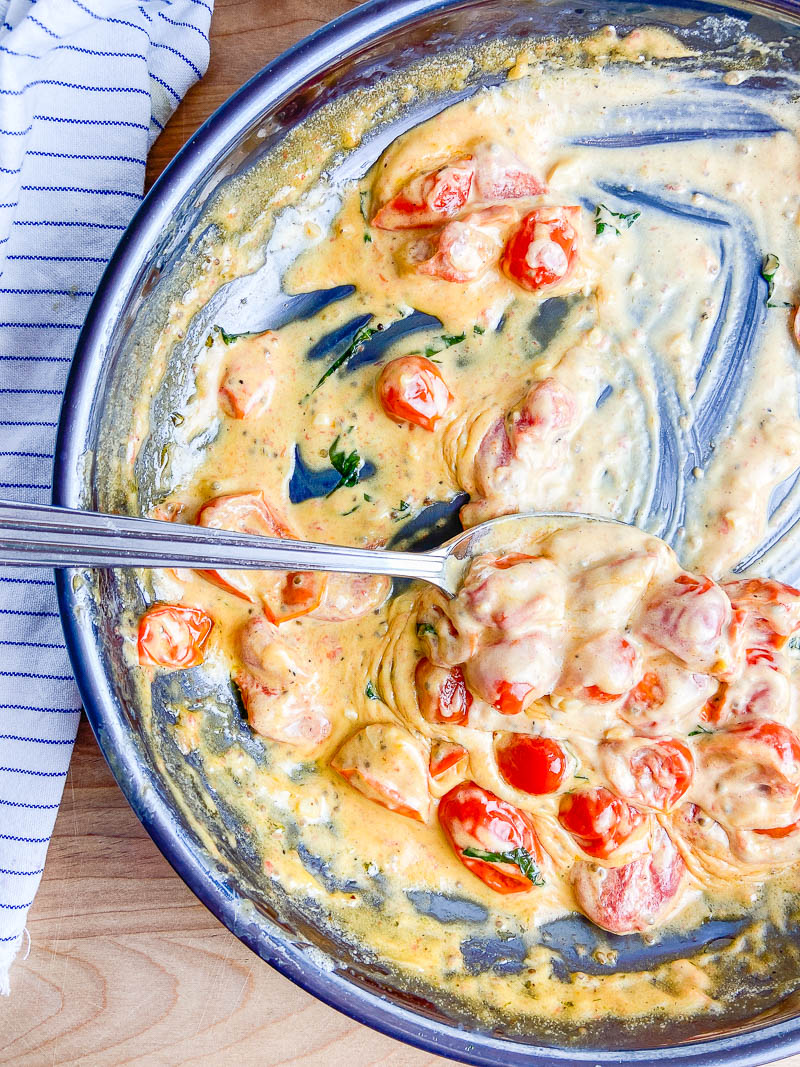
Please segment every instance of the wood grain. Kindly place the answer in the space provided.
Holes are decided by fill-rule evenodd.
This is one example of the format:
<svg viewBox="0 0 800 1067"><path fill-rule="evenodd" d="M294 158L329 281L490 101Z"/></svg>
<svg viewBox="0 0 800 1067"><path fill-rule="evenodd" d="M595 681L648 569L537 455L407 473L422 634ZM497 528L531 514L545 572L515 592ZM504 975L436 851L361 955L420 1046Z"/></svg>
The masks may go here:
<svg viewBox="0 0 800 1067"><path fill-rule="evenodd" d="M71 1064L93 1067L112 1065L268 1065L333 1067L431 1067L448 1061L403 1046L347 1019L302 992L254 956L200 904L170 868L129 809L108 770L85 720L81 727L41 886L29 918L31 954L12 968L12 997L0 999L0 1063L24 1067ZM279 52L355 4L335 0L216 0L208 75L186 97L151 152L147 170L148 186L194 131L223 100ZM800 1067L800 1056L783 1063Z"/></svg>

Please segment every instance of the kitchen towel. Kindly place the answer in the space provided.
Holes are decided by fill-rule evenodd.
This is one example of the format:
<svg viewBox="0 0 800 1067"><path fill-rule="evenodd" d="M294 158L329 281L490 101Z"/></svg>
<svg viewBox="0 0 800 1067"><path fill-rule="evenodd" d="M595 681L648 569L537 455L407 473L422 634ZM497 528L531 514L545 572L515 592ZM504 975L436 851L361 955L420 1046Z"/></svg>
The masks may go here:
<svg viewBox="0 0 800 1067"><path fill-rule="evenodd" d="M33 502L50 501L52 456L62 394L78 332L105 264L142 197L147 151L187 89L205 72L209 56L208 33L214 0L0 0L0 498ZM0 993L9 993L8 969L22 941L27 913L39 883L79 720L80 702L63 643L52 579L47 571L0 568Z"/></svg>

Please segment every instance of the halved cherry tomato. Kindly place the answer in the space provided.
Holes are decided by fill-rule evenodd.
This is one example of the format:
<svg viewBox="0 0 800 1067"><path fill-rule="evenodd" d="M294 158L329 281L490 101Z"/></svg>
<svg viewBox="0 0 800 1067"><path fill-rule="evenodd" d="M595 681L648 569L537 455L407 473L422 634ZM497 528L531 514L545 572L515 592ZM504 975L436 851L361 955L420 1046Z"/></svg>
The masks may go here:
<svg viewBox="0 0 800 1067"><path fill-rule="evenodd" d="M576 403L574 393L565 385L556 379L549 377L538 382L530 389L520 409L511 419L510 436L512 446L519 448L520 444L527 438L539 441L554 436L574 423L576 414Z"/></svg>
<svg viewBox="0 0 800 1067"><path fill-rule="evenodd" d="M676 895L685 871L685 864L680 854L664 829L657 824L651 845L647 852L620 866L605 868L588 861L580 860L573 867L571 878L577 902L582 911L597 925L613 933L624 934L651 929Z"/></svg>
<svg viewBox="0 0 800 1067"><path fill-rule="evenodd" d="M476 280L482 276L491 265L499 260L504 245L502 228L513 223L515 216L513 209L501 205L466 214L462 219L449 222L431 242L423 242L423 253L431 253L415 266L417 272L450 282L465 284Z"/></svg>
<svg viewBox="0 0 800 1067"><path fill-rule="evenodd" d="M625 798L662 811L671 810L688 790L694 776L694 761L689 747L680 740L631 738L627 740L601 742L600 750L601 761L606 774L613 787Z"/></svg>
<svg viewBox="0 0 800 1067"><path fill-rule="evenodd" d="M326 586L327 575L319 572L288 572L279 582L275 591L270 596L262 595L262 605L265 613L269 620L277 625L310 613L320 605ZM277 571L276 577L282 573Z"/></svg>
<svg viewBox="0 0 800 1067"><path fill-rule="evenodd" d="M767 647L781 648L788 637L800 627L800 590L772 579L748 578L724 583L723 587L734 607L744 610L747 644ZM763 634L763 640L758 640L758 633Z"/></svg>
<svg viewBox="0 0 800 1067"><path fill-rule="evenodd" d="M565 794L561 799L558 816L560 824L573 836L584 852L593 857L608 858L642 823L645 817L642 813L606 788L598 787L571 794Z"/></svg>
<svg viewBox="0 0 800 1067"><path fill-rule="evenodd" d="M562 746L553 739L514 733L497 733L495 737L495 755L500 774L509 785L521 791L536 795L543 795L557 791L566 776L569 763L568 757Z"/></svg>
<svg viewBox="0 0 800 1067"><path fill-rule="evenodd" d="M275 371L269 360L271 350L277 341L277 335L270 330L263 334L239 338L235 341L221 380L219 390L220 405L224 412L232 418L239 420L262 414L270 405L275 386Z"/></svg>
<svg viewBox="0 0 800 1067"><path fill-rule="evenodd" d="M416 666L415 677L418 701L422 715L428 722L460 725L466 722L473 698L466 686L463 672L460 666L448 668L437 666L428 659L423 657Z"/></svg>
<svg viewBox="0 0 800 1067"><path fill-rule="evenodd" d="M211 499L200 508L196 521L197 525L209 528L222 529L256 535L290 539L294 536L281 516L275 513L265 500L261 490L241 493L227 494ZM257 599L255 585L257 575L242 571L231 571L203 570L198 572L206 579L235 595L252 602Z"/></svg>
<svg viewBox="0 0 800 1067"><path fill-rule="evenodd" d="M392 419L412 423L432 432L445 413L453 398L442 375L431 361L421 356L410 355L393 360L384 367L379 377L377 385L378 397L385 413Z"/></svg>
<svg viewBox="0 0 800 1067"><path fill-rule="evenodd" d="M267 571L262 572L203 570L198 572L209 581L243 599L253 602L260 600L266 614L272 623L279 624L309 613L320 605L326 587L327 575L317 572L293 572ZM228 494L212 499L202 506L197 517L197 524L204 527L230 530L249 534L287 539L296 538L282 517L266 502L262 490L242 493Z"/></svg>
<svg viewBox="0 0 800 1067"><path fill-rule="evenodd" d="M547 191L546 185L536 177L514 153L504 146L495 143L480 145L475 151L475 189L478 199L485 202L500 201L544 195Z"/></svg>
<svg viewBox="0 0 800 1067"><path fill-rule="evenodd" d="M432 777L437 778L463 761L466 766L466 758L469 752L464 746L453 742L436 740L432 742L429 763L429 770Z"/></svg>
<svg viewBox="0 0 800 1067"><path fill-rule="evenodd" d="M411 733L392 723L373 723L361 729L344 743L331 761L331 766L355 788L365 796L390 810L422 822L427 820L430 804L427 764L419 742Z"/></svg>
<svg viewBox="0 0 800 1067"><path fill-rule="evenodd" d="M387 230L422 228L437 225L459 213L469 199L475 172L474 158L467 156L427 174L416 177L406 184L399 193L378 210L372 221L373 226Z"/></svg>
<svg viewBox="0 0 800 1067"><path fill-rule="evenodd" d="M625 701L621 714L628 722L632 719L635 723L640 717L649 715L654 709L659 707L663 704L666 697L665 690L657 673L648 670L644 675L640 682L630 691ZM628 712L628 717L623 713Z"/></svg>
<svg viewBox="0 0 800 1067"><path fill-rule="evenodd" d="M507 243L502 262L503 269L510 278L525 289L533 291L552 286L566 279L574 268L577 261L578 236L576 226L580 213L580 207L542 207L530 212L522 221Z"/></svg>
<svg viewBox="0 0 800 1067"><path fill-rule="evenodd" d="M582 698L589 701L601 703L618 700L639 682L642 674L642 653L638 643L615 630L607 630L595 635L577 646L568 657L564 672L558 683L557 692Z"/></svg>
<svg viewBox="0 0 800 1067"><path fill-rule="evenodd" d="M440 801L438 812L439 822L457 856L466 867L492 889L505 895L532 889L532 882L514 862L491 861L464 855L465 850L474 849L483 853L502 854L524 849L538 868L542 858L538 839L530 816L522 810L500 799L496 795L472 782L464 782L451 789Z"/></svg>
<svg viewBox="0 0 800 1067"><path fill-rule="evenodd" d="M140 664L182 669L193 667L203 663L205 650L213 625L213 620L200 608L179 605L161 604L148 609L140 618L138 628L138 658Z"/></svg>

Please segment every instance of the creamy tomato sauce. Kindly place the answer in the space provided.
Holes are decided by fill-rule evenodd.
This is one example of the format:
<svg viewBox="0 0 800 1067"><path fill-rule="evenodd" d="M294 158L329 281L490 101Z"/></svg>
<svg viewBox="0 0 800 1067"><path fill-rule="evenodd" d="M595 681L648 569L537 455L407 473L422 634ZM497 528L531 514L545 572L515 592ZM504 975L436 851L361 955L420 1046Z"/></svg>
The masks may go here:
<svg viewBox="0 0 800 1067"><path fill-rule="evenodd" d="M526 530L472 561L454 601L423 585L395 591L383 578L211 571L154 573L152 602L129 645L146 686L158 671L202 668L238 695L250 728L270 757L262 763L242 748L215 751L203 706L178 707L173 736L201 767L207 787L248 820L268 873L294 893L320 901L340 926L406 977L460 998L485 1017L547 1015L573 1020L659 1011L690 1014L716 1005L702 962L666 962L645 981L625 974L573 975L568 1003L552 982L549 953L535 934L547 922L576 911L612 934L647 933L763 906L800 860L800 750L794 634L800 625L800 592L765 577L772 556L763 553L773 490L795 471L799 441L793 324L800 192L796 110L776 96L759 102L761 122L713 139L628 137L634 120L659 128L718 103L740 103L739 77L628 65L550 68L519 56L508 82L446 109L391 144L364 178L336 190L329 226L318 223L319 195L278 233L287 248L306 247L283 279L288 293L344 290L311 316L265 332L216 321L214 262L157 341L156 372L193 321L193 388L176 416L172 490L150 510L155 517L272 536L382 546L431 504L447 504L465 527L511 512L551 510L608 516L648 528L570 520ZM504 978L472 962L463 947L476 924L520 945ZM585 43L588 54L688 56L679 44L657 33L622 42L609 32ZM252 267L242 243L222 242L215 261L227 278ZM130 445L131 470L150 424L143 404ZM430 900L455 902L452 919L437 921ZM358 904L369 887L380 887L380 910ZM731 574L736 563L759 558L755 573Z"/></svg>

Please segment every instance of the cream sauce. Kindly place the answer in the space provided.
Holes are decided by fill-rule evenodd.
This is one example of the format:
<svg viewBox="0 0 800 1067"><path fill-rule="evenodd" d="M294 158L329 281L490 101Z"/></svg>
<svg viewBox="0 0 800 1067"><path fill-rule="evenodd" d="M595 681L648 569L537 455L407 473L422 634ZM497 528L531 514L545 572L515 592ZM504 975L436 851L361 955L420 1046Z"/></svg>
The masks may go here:
<svg viewBox="0 0 800 1067"><path fill-rule="evenodd" d="M759 104L779 131L770 135L620 148L591 141L627 131L633 113L663 114L675 98L707 105L723 87L719 75L606 64L605 60L687 55L677 41L640 32L621 43L611 31L583 43L596 66L552 68L520 53L504 86L477 93L398 138L363 180L332 192L342 201L329 229L313 221L320 195L282 231L287 248L306 247L284 280L291 293L353 284L354 294L274 332L233 338L202 313L222 281L256 269L259 255L251 242L223 241L161 335L153 358L153 389L194 315L205 323L194 358L194 391L181 411L173 467L178 483L158 515L193 523L205 503L227 494L262 493L257 530L332 542L380 546L427 504L469 493L461 518L467 526L506 512L545 509L593 513L638 522L675 541L684 567L719 580L764 537L773 489L795 470L800 433L794 346L787 307L768 308L758 272L762 254L779 257L774 301L794 301L799 252L800 162L795 108L775 100ZM236 747L218 755L208 742L202 709L179 708L175 734L183 750L200 758L208 787L244 815L264 856L265 870L295 894L320 900L342 926L406 976L455 994L486 1018L508 1013L578 1020L661 1011L683 1015L715 1007L711 957L665 964L649 976L575 974L568 999L551 979L551 952L534 941L537 926L579 908L610 929L607 897L627 869L641 889L623 930L697 923L721 900L723 911L749 908L769 879L790 874L800 852L800 832L770 837L793 822L800 783L792 755L730 731L760 702L756 717L797 728L796 668L781 627L775 663L746 663L747 640L734 627L737 598L713 584L698 612L675 607L680 566L666 545L637 531L567 525L559 532L508 547L537 557L503 572L484 561L494 584L449 605L433 590L416 588L386 601L386 584L332 580L318 595L250 577L237 595L193 572L154 574L155 600L199 607L214 620L204 668L226 684L232 675L271 760L264 766ZM435 817L438 801L466 778L531 819L538 884L501 896L460 862ZM483 213L509 157L531 178L525 194L451 232L380 228L374 216L411 182L471 156L487 159L469 207ZM473 973L463 954L465 923L441 924L414 908L414 893L467 899L484 910L492 930L528 937L520 974ZM302 359L325 337L361 316L370 329L387 330L415 310L443 324L391 342L378 363L322 376L332 359ZM566 798L597 787L609 788L645 813L615 847L587 852L561 812ZM528 292L497 259L527 211L574 207L576 262L538 224L525 263L565 277L546 288ZM545 738L564 744L566 774L556 790L540 796L513 787L498 769L497 734ZM379 376L387 361L412 355L431 360L434 424L430 430L386 414ZM443 674L418 681L423 657L441 671L462 670L472 703L462 721L431 721L422 710ZM759 326L733 384L741 390L729 420L716 426L713 415L742 314ZM677 799L642 756L665 738L679 740L691 768L690 783ZM346 891L329 891L305 868L293 844L300 840L340 882L383 886L383 910L369 913ZM299 457L307 467L331 474L331 492L291 504L288 487ZM516 671L527 688L521 707L498 710L498 684ZM461 746L467 753L436 778L427 769L435 742ZM274 625L266 616L307 594L311 613ZM149 408L142 403L130 447L131 466L148 430ZM629 694L653 674L659 697L637 701ZM210 438L198 463L189 442L203 432ZM351 455L364 465L358 482L346 473ZM755 822L741 796L760 796ZM664 466L666 440L682 459ZM759 629L752 604L741 626ZM523 869L505 861L500 871L518 878Z"/></svg>

